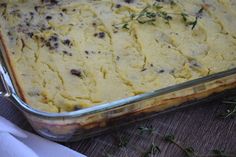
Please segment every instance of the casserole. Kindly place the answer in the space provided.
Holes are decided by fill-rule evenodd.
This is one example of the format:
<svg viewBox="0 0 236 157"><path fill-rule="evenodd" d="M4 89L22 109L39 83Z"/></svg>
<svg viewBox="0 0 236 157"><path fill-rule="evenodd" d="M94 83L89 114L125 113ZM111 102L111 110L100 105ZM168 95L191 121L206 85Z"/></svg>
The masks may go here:
<svg viewBox="0 0 236 157"><path fill-rule="evenodd" d="M41 135L51 140L58 141L75 141L99 134L109 129L133 122L139 119L143 119L157 114L162 111L171 107L177 106L177 108L180 108L182 103L199 100L207 97L213 94L219 93L227 90L236 88L236 68L226 71L201 78L165 88L157 90L152 92L139 95L104 104L71 112L59 113L49 113L36 110L21 100L17 93L4 59L1 52L1 64L0 68L1 80L1 95L13 102L24 114L35 131Z"/></svg>
<svg viewBox="0 0 236 157"><path fill-rule="evenodd" d="M48 113L42 111L51 111L52 108L48 107L39 112L37 102L33 103L28 100L29 97L25 98L24 89L22 91L23 83L28 84L28 80L15 74L17 72L22 72L15 70L18 66L13 66L11 61L12 57L9 57L9 42L7 47L4 41L5 37L2 33L1 38L1 44L2 55L1 68L2 76L1 74L3 91L2 94L8 97L13 102L18 104L17 106L23 110L25 114L29 121L35 129L40 134L45 136L53 140L64 141L71 140L75 140L92 135L113 126L109 123L113 122L117 125L121 122L123 123L134 120L131 118L134 116L139 116L143 114L151 115L153 113L164 110L170 107L177 106L185 102L191 101L209 96L211 94L220 92L224 90L230 89L235 87L235 71L234 64L235 62L234 57L235 50L233 46L227 43L230 47L224 45L226 51L231 51L233 51L231 57L229 52L225 54L218 53L227 58L228 62L222 62L228 64L224 65L214 67L213 65L212 69L217 69L216 72L220 71L221 68L226 71L214 74L210 73L210 70L207 71L203 68L198 68L201 67L199 63L191 57L183 57L184 55L175 54L177 51L168 46L169 49L173 49L169 52L163 52L165 57L162 61L160 58L159 62L165 65L165 59L169 57L169 62L173 62L174 66L180 65L184 63L184 67L182 71L181 67L176 74L174 71L167 68L163 71L158 71L159 73L156 77L163 76L161 73L168 72L165 76L170 76L169 72L170 73L174 74L179 76L180 83L185 79L181 79L181 77L185 77L189 74L185 72L184 69L191 69L194 71L193 76L197 73L205 75L210 74L208 77L197 78L202 75L198 75L192 78L192 74L190 77L192 79L196 77L197 79L183 83L178 84L173 86L173 82L167 82L171 86L159 89L154 91L150 90L147 92L143 92L142 88L138 87L148 87L148 82L144 83L140 86L136 83L135 96L130 95L126 98L113 101L105 101L96 106L80 109L73 112L64 113L63 111L69 111L74 110L63 105L60 109L61 113ZM128 21L122 26L122 30L115 25L116 33L128 31L132 25L137 28L138 32L140 29L143 36L147 34L142 32L146 26L148 27L147 32L152 27L153 23L150 25L139 25L141 24L145 24L151 20L154 22L160 22L158 21L153 21L153 15L163 18L164 22L164 27L169 24L168 22L173 18L163 11L159 12L162 7L159 6L159 3L155 3L151 6L152 7L148 6L149 12L145 14L145 18L140 12L135 19L139 22ZM208 5L203 5L197 13L194 21L190 21L185 24L192 26L189 33L190 31L193 35L198 37L198 34L193 34L196 33L194 29L199 29L196 25L198 21L202 15L203 10L207 9ZM155 71L155 65L150 64L151 70L147 69L148 63L146 66L147 59L152 60L152 58L156 58L155 54L148 54L144 60L145 66L140 69L139 73L147 71ZM230 37L225 37L228 35L224 32L220 32L221 36L228 39L224 41L231 41L228 43L234 43L234 39ZM19 31L27 34L28 36L36 38L32 32L25 32L24 28L20 25ZM27 45L24 40L18 38L21 43L21 47L22 53L25 48L27 48L28 40L27 41ZM71 69L71 74L81 77L81 72ZM45 46L49 48L49 50L55 49L50 42L46 41ZM143 45L144 49L148 49L154 45L147 43ZM103 38L105 33L94 34L95 37ZM102 94L106 93L109 95L116 96L116 94L111 93L112 89L111 87L110 91L106 91ZM22 16L18 11L13 10L13 14L20 17ZM72 46L68 40L63 40L63 44L70 46ZM56 36L54 35L48 38L49 41L56 40ZM182 18L186 23L187 14L181 14ZM151 11L152 14L153 8L158 10L156 14L149 15ZM230 33L234 33L234 30L231 30L232 26L228 26L226 30L230 30ZM116 57L118 62L126 57ZM161 32L159 40L165 38ZM19 66L27 69L28 64L25 66L18 64ZM202 44L196 44L200 47L196 47L197 49L202 48ZM45 18L50 20L53 17L47 16ZM136 78L140 78L131 75L131 79ZM54 72L52 67L48 66L50 70ZM195 55L196 51L192 51L192 55ZM42 101L51 103L47 99ZM212 46L210 47L215 47L219 48L219 45ZM51 3L47 8L52 8ZM132 1L125 1L126 3L130 3ZM203 46L203 50L205 53L205 46ZM141 12L146 11L145 7ZM57 108L52 110L53 111L59 110ZM139 38L137 33L135 38ZM164 40L166 40L171 43L168 38ZM85 51L85 55L90 52ZM122 67L124 71L127 67ZM151 79L149 78L144 75L144 78ZM24 102L28 102L31 106L30 106ZM183 23L181 27L185 28ZM45 38L42 38L42 41L45 41ZM147 41L142 40L144 44ZM176 40L176 44L178 45L178 40ZM118 45L118 47L124 45L122 44ZM32 48L28 48L26 54L30 49ZM213 60L214 64L218 62ZM55 1L51 2L52 3L58 3ZM104 76L107 72L105 69ZM163 1L163 5L167 5ZM33 14L29 11L29 15ZM129 63L127 61L121 63ZM151 90L153 88L150 83ZM162 42L160 41L156 41L157 43ZM70 56L71 53L66 53ZM54 52L48 51L52 54ZM114 86L115 86L119 87L119 84ZM115 88L113 92L117 91ZM57 47L53 42L53 46L56 46ZM30 95L36 95L34 94L27 94ZM168 7L174 7L168 5ZM148 36L144 36L149 39ZM34 58L37 60L37 56ZM231 70L225 70L230 68ZM117 99L120 97L117 95ZM45 104L50 106L49 104L45 103ZM127 120L127 114L129 118ZM228 21L225 22L227 25ZM75 92L77 90L72 90ZM173 61L177 60L178 62ZM201 38L201 34L199 37ZM13 50L17 50L16 48ZM33 73L36 77L35 73Z"/></svg>

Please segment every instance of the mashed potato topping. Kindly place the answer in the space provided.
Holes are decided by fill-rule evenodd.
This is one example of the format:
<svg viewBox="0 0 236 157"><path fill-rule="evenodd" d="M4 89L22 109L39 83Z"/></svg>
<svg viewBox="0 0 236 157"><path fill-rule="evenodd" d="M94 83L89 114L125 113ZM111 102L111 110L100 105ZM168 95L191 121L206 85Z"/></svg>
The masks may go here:
<svg viewBox="0 0 236 157"><path fill-rule="evenodd" d="M26 102L39 110L51 112L60 112L71 111L140 94L219 72L236 67L236 2L232 0L116 0L35 0L1 0L0 5L0 28L3 40L7 48L11 66Z"/></svg>

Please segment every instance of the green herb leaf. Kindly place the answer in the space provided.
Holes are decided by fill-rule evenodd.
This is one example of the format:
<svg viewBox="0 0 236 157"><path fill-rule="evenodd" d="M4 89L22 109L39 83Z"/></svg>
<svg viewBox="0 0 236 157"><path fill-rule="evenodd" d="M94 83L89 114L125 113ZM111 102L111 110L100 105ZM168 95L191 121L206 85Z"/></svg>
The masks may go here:
<svg viewBox="0 0 236 157"><path fill-rule="evenodd" d="M184 149L184 151L187 156L188 157L195 157L196 155L195 151L192 147L188 147Z"/></svg>
<svg viewBox="0 0 236 157"><path fill-rule="evenodd" d="M194 21L187 22L187 26L192 26L191 30L192 28L192 30L196 27L198 20L197 16Z"/></svg>
<svg viewBox="0 0 236 157"><path fill-rule="evenodd" d="M223 101L224 105L225 104L231 105L229 107L225 112L225 113L220 114L220 117L225 118L230 118L231 117L232 118L236 116L236 100L232 99L232 100Z"/></svg>
<svg viewBox="0 0 236 157"><path fill-rule="evenodd" d="M126 147L129 142L129 139L127 137L121 136L123 137L119 137L119 140L118 143L119 141L118 146L120 148Z"/></svg>
<svg viewBox="0 0 236 157"><path fill-rule="evenodd" d="M187 18L189 15L185 13L181 13L182 18L186 25L187 26L192 26L191 29L193 30L196 26L198 22L199 18L201 18L202 14L204 10L204 9L202 6L196 14L195 19L194 21L188 21L188 18Z"/></svg>
<svg viewBox="0 0 236 157"><path fill-rule="evenodd" d="M122 28L125 29L129 29L128 24L129 23L124 23L126 24L123 24Z"/></svg>
<svg viewBox="0 0 236 157"><path fill-rule="evenodd" d="M160 13L162 18L167 21L174 19L172 17L172 16L169 15L165 12L163 11Z"/></svg>
<svg viewBox="0 0 236 157"><path fill-rule="evenodd" d="M188 22L187 21L188 14L184 13L181 13L182 18L184 22Z"/></svg>
<svg viewBox="0 0 236 157"><path fill-rule="evenodd" d="M236 115L236 106L232 109L227 109L225 113L221 114L220 116L223 118L235 117Z"/></svg>
<svg viewBox="0 0 236 157"><path fill-rule="evenodd" d="M156 1L153 5L154 9L158 11L162 9L163 7L164 6L160 6Z"/></svg>
<svg viewBox="0 0 236 157"><path fill-rule="evenodd" d="M172 0L170 2L171 7L172 6L174 6L178 4Z"/></svg>
<svg viewBox="0 0 236 157"><path fill-rule="evenodd" d="M146 12L146 16L149 18L155 18L156 17L156 13L152 12Z"/></svg>
<svg viewBox="0 0 236 157"><path fill-rule="evenodd" d="M175 136L171 134L169 135L164 136L164 139L165 141L173 143L175 140Z"/></svg>
<svg viewBox="0 0 236 157"><path fill-rule="evenodd" d="M196 15L199 19L201 17L204 10L204 7L201 7L199 11L198 11Z"/></svg>
<svg viewBox="0 0 236 157"><path fill-rule="evenodd" d="M160 148L156 145L152 143L152 144L148 150L143 154L143 157L147 157L152 156L156 154L161 152Z"/></svg>
<svg viewBox="0 0 236 157"><path fill-rule="evenodd" d="M126 22L122 26L121 28L129 30L128 29L128 23L129 23L136 20L138 23L143 24L147 23L151 24L155 24L156 23L152 23L156 21L158 17L159 17L165 20L165 21L168 25L170 23L168 22L174 18L169 14L173 14L182 16L182 18L186 26L191 26L192 30L195 28L198 22L199 18L201 18L204 10L204 7L201 7L195 15L193 15L191 16L196 18L195 19L194 21L189 21L188 18L189 15L185 13L168 13L162 10L164 6L160 6L159 3L156 2L152 5L148 5L138 13L137 14L133 13L130 16L130 20ZM172 1L170 1L170 4L171 6L176 5L176 2Z"/></svg>
<svg viewBox="0 0 236 157"><path fill-rule="evenodd" d="M132 21L134 19L136 15L135 14L131 14L130 17Z"/></svg>
<svg viewBox="0 0 236 157"><path fill-rule="evenodd" d="M175 141L175 136L171 134L169 135L164 136L164 140L168 142L172 143L179 147L179 148L183 150L187 157L195 157L196 155L195 150L191 147L189 147L185 148Z"/></svg>
<svg viewBox="0 0 236 157"><path fill-rule="evenodd" d="M213 150L212 151L214 156L217 157L227 157L225 154L225 152L221 150L215 149Z"/></svg>
<svg viewBox="0 0 236 157"><path fill-rule="evenodd" d="M140 134L147 133L151 134L154 130L152 126L142 126L137 129L140 131Z"/></svg>

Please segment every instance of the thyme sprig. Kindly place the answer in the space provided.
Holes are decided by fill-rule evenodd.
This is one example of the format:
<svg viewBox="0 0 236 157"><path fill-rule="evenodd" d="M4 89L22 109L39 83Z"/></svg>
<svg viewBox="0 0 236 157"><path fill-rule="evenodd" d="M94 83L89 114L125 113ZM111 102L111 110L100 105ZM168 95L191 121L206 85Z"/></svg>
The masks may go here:
<svg viewBox="0 0 236 157"><path fill-rule="evenodd" d="M170 134L169 135L165 135L164 138L165 141L168 142L169 142L176 145L177 146L182 150L183 150L183 151L187 157L196 157L197 156L195 151L194 148L190 147L187 147L185 148L177 142L174 135Z"/></svg>
<svg viewBox="0 0 236 157"><path fill-rule="evenodd" d="M200 9L196 14L195 20L193 21L188 21L185 15L185 18L184 20L187 26L192 26L192 30L195 28L198 22L199 18L203 17L202 16L203 10L204 12L204 7L201 7ZM188 14L184 14L186 15L187 15ZM182 16L183 18L183 15Z"/></svg>
<svg viewBox="0 0 236 157"><path fill-rule="evenodd" d="M227 154L224 150L216 149L211 150L209 153L199 154L193 147L189 146L186 147L182 145L178 140L177 142L175 135L171 134L164 135L159 133L152 125L147 126L144 125L137 127L137 131L138 130L140 135L146 134L151 135L158 135L159 138L162 139L168 143L176 145L176 146L182 150L186 157L236 157L236 154ZM129 147L133 147L136 150L140 151L141 154L142 152L142 157L147 157L154 156L161 152L161 150L158 145L156 145L153 141L150 146L146 149L146 151L141 148L134 145L129 145ZM222 102L225 104L232 105L231 109L228 109L222 116L225 118L236 116L236 97L232 97ZM130 140L129 136L114 136L117 140L117 142L116 147L125 149L127 146ZM105 156L108 157L112 156L111 154L106 153Z"/></svg>
<svg viewBox="0 0 236 157"><path fill-rule="evenodd" d="M148 5L137 14L131 14L130 16L130 20L124 23L122 23L122 28L128 29L127 28L128 24L132 21L136 21L141 24L149 23L153 24L157 19L157 17L159 17L163 19L168 23L171 19L172 21L172 16L171 16L166 12L161 10L163 7L159 5L159 4L155 2L153 5Z"/></svg>
<svg viewBox="0 0 236 157"><path fill-rule="evenodd" d="M169 22L169 20L172 20L172 16L168 15L168 13L164 11L163 11L160 9L164 8L157 3L155 3L151 6L149 5L142 10L137 16L136 18L134 15L134 19L138 21L138 22L142 24L156 21L156 18L159 17L163 19L167 22Z"/></svg>
<svg viewBox="0 0 236 157"><path fill-rule="evenodd" d="M200 154L192 147L191 146L185 147L179 142L176 139L175 135L171 134L168 134L164 135L157 132L153 126L141 126L137 128L137 129L141 135L145 133L147 133L153 135L158 135L158 137L162 139L168 143L170 143L175 145L182 150L186 157L235 157L236 155L236 154L226 154L225 151L217 149L212 150L210 153L206 154ZM158 145L153 142L152 142L150 146L146 149L146 151L141 148L139 148L134 145L130 145L130 147L136 148L134 149L137 150L141 151L142 155L142 157L148 157L158 155L156 154L161 153L161 150ZM125 149L130 140L129 136L117 136L117 135L113 137L115 138L117 142L116 145L118 148L122 148ZM108 153L104 154L105 157L109 157L113 155L112 154L107 152Z"/></svg>
<svg viewBox="0 0 236 157"><path fill-rule="evenodd" d="M232 157L236 155L236 154L234 155L230 154L226 154L225 151L224 151L217 149L212 150L212 153L207 155L200 155L195 151L193 147L183 147L180 143L179 144L176 140L174 135L172 134L168 134L170 135L165 135L164 138L165 141L176 145L178 147L185 153L186 157Z"/></svg>
<svg viewBox="0 0 236 157"><path fill-rule="evenodd" d="M224 153L226 152L221 150L215 149L213 150L212 151L213 155L216 157L228 157L228 155Z"/></svg>
<svg viewBox="0 0 236 157"><path fill-rule="evenodd" d="M153 142L146 152L144 152L143 157L147 157L156 155L156 154L161 152L160 148L155 144Z"/></svg>
<svg viewBox="0 0 236 157"><path fill-rule="evenodd" d="M126 136L117 135L115 136L114 137L116 141L116 145L120 148L126 147L128 144L130 139Z"/></svg>
<svg viewBox="0 0 236 157"><path fill-rule="evenodd" d="M121 137L120 136L118 145L120 148L125 147L126 147L129 142L129 139L126 137Z"/></svg>
<svg viewBox="0 0 236 157"><path fill-rule="evenodd" d="M163 6L159 5L160 4L156 2L151 5L148 5L138 13L136 14L130 14L130 19L124 23L113 25L116 29L120 28L128 30L130 22L135 21L141 24L146 24L146 23L155 25L154 24L154 22L159 18L163 19L165 22L165 23L169 24L169 23L173 18L172 14L173 15L181 16L185 25L187 26L191 26L192 31L196 26L199 20L202 16L203 12L206 8L204 5L200 8L196 14L192 15L185 13L169 13L163 10ZM177 3L173 1L170 1L171 8L172 7L176 5L177 5ZM194 17L194 20L189 20L190 17Z"/></svg>

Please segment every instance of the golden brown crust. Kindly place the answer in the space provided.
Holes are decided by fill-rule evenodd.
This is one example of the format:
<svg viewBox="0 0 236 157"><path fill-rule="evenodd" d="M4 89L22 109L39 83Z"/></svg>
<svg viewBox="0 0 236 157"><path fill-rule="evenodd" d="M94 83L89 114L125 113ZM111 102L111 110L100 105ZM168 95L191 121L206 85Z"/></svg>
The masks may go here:
<svg viewBox="0 0 236 157"><path fill-rule="evenodd" d="M131 111L126 114L112 118L108 118L97 120L97 116L88 117L86 121L91 121L91 123L80 124L80 127L83 128L90 129L96 127L100 127L105 124L105 125L111 121L115 121L126 117L127 115L132 116L137 116L143 114L147 114L159 112L172 107L179 106L184 103L202 99L214 94L222 92L226 90L232 89L236 88L236 73L235 75L230 77L230 78L222 80L217 80L213 82L219 85L215 86L213 84L213 87L209 86L209 89L199 92L182 96L178 96L174 97L174 95L168 94L166 95L168 96L163 99L158 99L150 103L150 107L145 108L144 106L143 109ZM120 110L118 109L113 109L116 110Z"/></svg>
<svg viewBox="0 0 236 157"><path fill-rule="evenodd" d="M178 106L184 103L196 100L199 100L207 97L213 94L219 93L225 90L232 89L236 88L236 79L235 82L228 84L223 84L215 88L205 91L201 93L192 94L187 96L179 97L163 100L163 102L162 104L157 106L157 110L161 111L167 109L171 107ZM153 108L149 108L142 111L143 112L150 112L154 110ZM175 104L177 105L172 105Z"/></svg>
<svg viewBox="0 0 236 157"><path fill-rule="evenodd" d="M161 102L157 101L155 101L151 107L125 114L124 115L112 118L109 118L98 121L95 120L90 123L80 124L78 125L82 128L89 129L93 129L97 127L101 127L108 126L108 123L113 122L115 122L126 117L139 116L143 114L148 114L153 113L160 112L166 109L168 109L175 106L179 106L184 103L202 99L207 97L213 94L219 93L223 91L236 88L236 77L233 82L229 82L227 83L221 82L220 85L214 88L198 93L192 94L185 96L176 97L162 100ZM95 115L94 117L90 117L93 119L97 119L97 117Z"/></svg>
<svg viewBox="0 0 236 157"><path fill-rule="evenodd" d="M0 43L2 46L3 51L2 52L4 58L8 67L7 67L9 71L11 76L12 76L11 79L13 79L13 82L15 86L19 96L20 96L23 101L27 103L27 101L26 97L23 93L23 89L21 87L17 78L16 72L15 72L13 67L12 62L9 55L10 53L8 49L7 50L6 42L4 40L3 36L1 32L1 29L0 31Z"/></svg>

